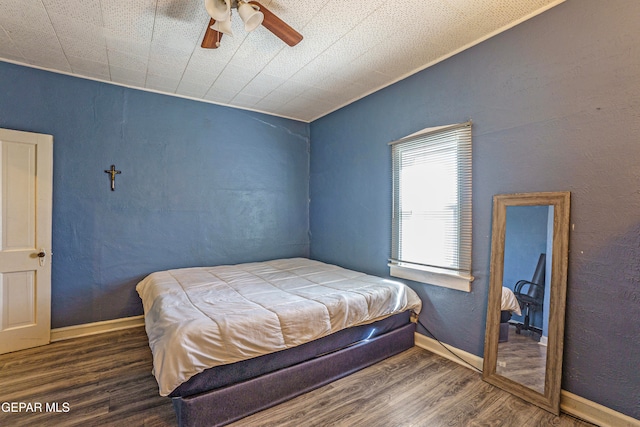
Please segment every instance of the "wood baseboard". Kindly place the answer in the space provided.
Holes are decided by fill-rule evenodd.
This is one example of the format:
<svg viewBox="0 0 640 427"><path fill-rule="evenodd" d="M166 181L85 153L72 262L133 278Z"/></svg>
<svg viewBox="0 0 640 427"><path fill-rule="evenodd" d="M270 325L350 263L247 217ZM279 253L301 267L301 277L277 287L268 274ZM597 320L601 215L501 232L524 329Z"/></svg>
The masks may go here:
<svg viewBox="0 0 640 427"><path fill-rule="evenodd" d="M459 364L468 368L471 366L481 371L483 368L483 358L446 344L442 344L436 340L428 337L422 334L416 333L415 336L415 345Z"/></svg>
<svg viewBox="0 0 640 427"><path fill-rule="evenodd" d="M640 427L640 420L630 417L599 404L576 395L565 390L561 390L561 399L560 403L561 411L576 417L603 427ZM415 345L468 368L472 366L480 370L483 370L483 358L464 351L446 344L441 344L436 340L416 332L415 337ZM462 358L466 363L458 358Z"/></svg>
<svg viewBox="0 0 640 427"><path fill-rule="evenodd" d="M136 327L144 326L144 316L142 315L137 316L97 322L53 329L51 330L50 341L53 342L75 338L103 333Z"/></svg>
<svg viewBox="0 0 640 427"><path fill-rule="evenodd" d="M560 403L561 411L597 425L605 427L640 427L640 420L627 416L604 406L576 395L565 390L561 390L561 399Z"/></svg>

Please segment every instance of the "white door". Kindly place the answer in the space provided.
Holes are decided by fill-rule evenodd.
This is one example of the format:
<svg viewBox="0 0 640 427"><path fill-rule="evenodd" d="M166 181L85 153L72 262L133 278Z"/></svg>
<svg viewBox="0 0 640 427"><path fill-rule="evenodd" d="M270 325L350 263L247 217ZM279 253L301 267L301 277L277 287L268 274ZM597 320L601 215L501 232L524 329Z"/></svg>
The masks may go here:
<svg viewBox="0 0 640 427"><path fill-rule="evenodd" d="M52 167L53 136L0 129L0 354L46 344L50 342L51 270Z"/></svg>

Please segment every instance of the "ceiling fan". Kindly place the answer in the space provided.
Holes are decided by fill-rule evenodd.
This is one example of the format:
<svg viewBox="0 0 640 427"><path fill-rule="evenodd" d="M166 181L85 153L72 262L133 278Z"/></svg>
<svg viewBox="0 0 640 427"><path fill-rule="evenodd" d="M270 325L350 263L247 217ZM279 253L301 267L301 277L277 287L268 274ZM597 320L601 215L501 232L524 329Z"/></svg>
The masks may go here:
<svg viewBox="0 0 640 427"><path fill-rule="evenodd" d="M219 47L221 39L224 34L232 35L231 26L231 9L237 9L238 14L244 23L246 32L251 32L261 24L280 39L290 46L294 46L302 40L303 36L287 24L257 1L239 0L204 0L206 10L211 17L201 45L202 48L215 49Z"/></svg>

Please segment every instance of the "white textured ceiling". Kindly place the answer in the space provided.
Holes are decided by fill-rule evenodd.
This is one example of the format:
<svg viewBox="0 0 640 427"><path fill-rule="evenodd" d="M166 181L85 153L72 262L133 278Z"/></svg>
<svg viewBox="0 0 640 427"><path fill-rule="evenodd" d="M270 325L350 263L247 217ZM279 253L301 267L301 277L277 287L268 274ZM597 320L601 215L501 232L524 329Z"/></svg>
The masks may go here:
<svg viewBox="0 0 640 427"><path fill-rule="evenodd" d="M304 38L297 46L289 47L263 27L246 34L236 13L232 20L234 37L224 36L219 49L202 49L200 45L208 20L203 0L0 0L0 59L8 61L108 82L286 117L309 122L437 62L540 13L564 0L262 0L262 4L302 34Z"/></svg>

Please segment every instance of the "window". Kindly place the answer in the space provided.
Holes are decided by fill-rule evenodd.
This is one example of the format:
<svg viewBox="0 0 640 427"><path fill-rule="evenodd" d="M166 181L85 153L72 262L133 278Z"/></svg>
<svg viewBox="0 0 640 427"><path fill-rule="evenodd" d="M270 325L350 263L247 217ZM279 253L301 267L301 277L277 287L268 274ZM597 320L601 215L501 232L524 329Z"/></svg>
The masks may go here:
<svg viewBox="0 0 640 427"><path fill-rule="evenodd" d="M392 143L393 216L392 223L392 251L389 267L392 276L468 291L472 280L471 267L471 122L461 124L427 129Z"/></svg>

